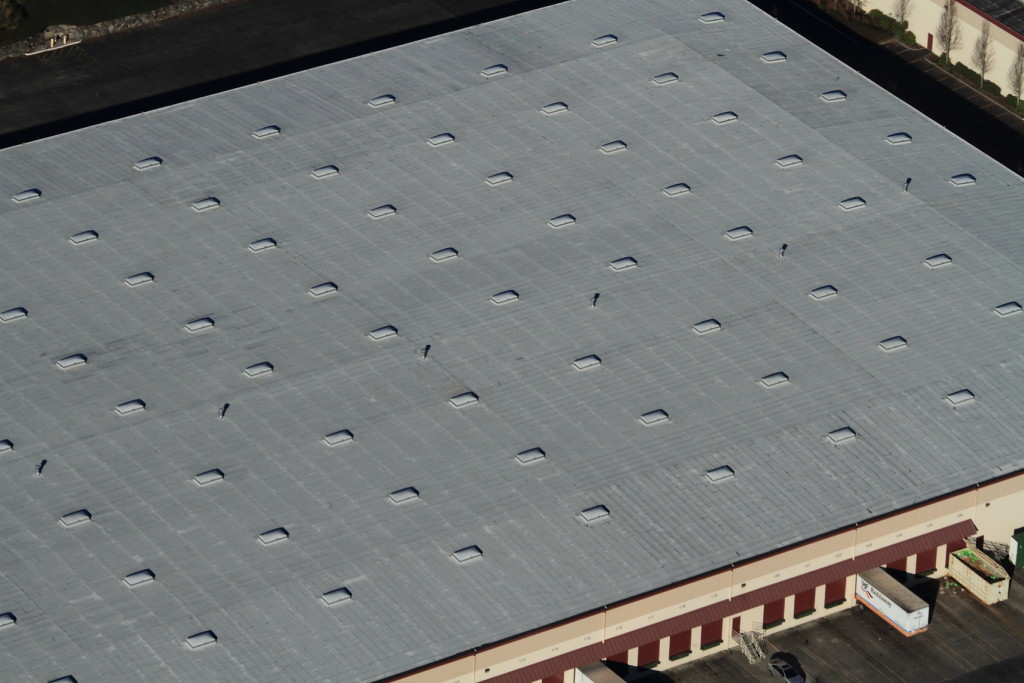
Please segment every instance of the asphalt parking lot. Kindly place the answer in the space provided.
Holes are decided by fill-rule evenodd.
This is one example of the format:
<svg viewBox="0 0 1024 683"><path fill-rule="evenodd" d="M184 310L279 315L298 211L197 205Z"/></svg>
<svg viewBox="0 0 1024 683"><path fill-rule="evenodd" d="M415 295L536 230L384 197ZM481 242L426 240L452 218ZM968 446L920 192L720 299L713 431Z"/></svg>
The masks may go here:
<svg viewBox="0 0 1024 683"><path fill-rule="evenodd" d="M791 653L798 659L809 680L818 683L844 683L890 681L917 683L924 681L954 681L958 683L1005 683L1009 681L1024 681L1024 587L1012 583L1009 600L990 607L982 604L961 588L945 589L938 595L928 632L910 638L904 637L871 612L859 606L799 627L767 636L765 649L770 657L775 652ZM647 683L665 682L688 683L769 681L765 660L751 665L737 649L667 671L635 679Z"/></svg>

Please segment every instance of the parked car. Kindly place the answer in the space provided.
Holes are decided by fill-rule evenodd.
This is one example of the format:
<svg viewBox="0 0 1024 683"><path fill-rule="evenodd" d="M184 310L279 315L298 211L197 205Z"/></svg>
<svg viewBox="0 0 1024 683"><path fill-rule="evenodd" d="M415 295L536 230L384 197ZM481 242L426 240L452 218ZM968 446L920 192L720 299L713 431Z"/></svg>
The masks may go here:
<svg viewBox="0 0 1024 683"><path fill-rule="evenodd" d="M780 658L771 658L768 664L769 671L772 677L789 683L806 683L805 676L786 661Z"/></svg>

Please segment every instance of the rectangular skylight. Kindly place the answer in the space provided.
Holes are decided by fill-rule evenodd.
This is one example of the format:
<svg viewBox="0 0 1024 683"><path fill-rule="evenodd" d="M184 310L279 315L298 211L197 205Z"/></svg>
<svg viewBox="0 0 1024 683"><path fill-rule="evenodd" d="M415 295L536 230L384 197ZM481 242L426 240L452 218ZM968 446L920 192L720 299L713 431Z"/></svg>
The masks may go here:
<svg viewBox="0 0 1024 683"><path fill-rule="evenodd" d="M419 491L414 487L407 487L394 491L388 495L392 503L398 504L412 501L419 498Z"/></svg>
<svg viewBox="0 0 1024 683"><path fill-rule="evenodd" d="M712 483L719 483L734 478L735 474L734 470L730 466L724 465L712 469L705 472L705 478Z"/></svg>
<svg viewBox="0 0 1024 683"><path fill-rule="evenodd" d="M20 307L15 307L17 308L8 309L4 311L0 312L0 322L5 323L11 322L28 317L28 312L26 308Z"/></svg>
<svg viewBox="0 0 1024 683"><path fill-rule="evenodd" d="M639 419L645 426L649 426L663 422L669 421L669 415L665 410L657 409L659 410L650 411L641 415Z"/></svg>
<svg viewBox="0 0 1024 683"><path fill-rule="evenodd" d="M808 295L817 300L825 299L836 295L838 292L837 288L831 285L826 285L813 289Z"/></svg>
<svg viewBox="0 0 1024 683"><path fill-rule="evenodd" d="M610 515L610 511L608 507L604 505L598 505L582 510L579 514L580 518L584 523L591 524L609 519Z"/></svg>
<svg viewBox="0 0 1024 683"><path fill-rule="evenodd" d="M210 645L217 642L217 636L213 631L209 630L194 634L186 638L186 643L190 648L194 649Z"/></svg>
<svg viewBox="0 0 1024 683"><path fill-rule="evenodd" d="M975 395L969 389L962 389L949 394L944 398L952 405L957 406L972 402L975 400Z"/></svg>
<svg viewBox="0 0 1024 683"><path fill-rule="evenodd" d="M263 532L257 538L262 544L267 545L279 542L288 539L290 535L287 529L283 527L280 527Z"/></svg>
<svg viewBox="0 0 1024 683"><path fill-rule="evenodd" d="M267 138L279 135L281 132L281 128L276 125L268 125L252 131L252 137L259 139Z"/></svg>
<svg viewBox="0 0 1024 683"><path fill-rule="evenodd" d="M534 447L517 453L516 458L520 463L525 465L541 461L546 457L546 452L542 449L538 447Z"/></svg>
<svg viewBox="0 0 1024 683"><path fill-rule="evenodd" d="M560 215L549 219L548 224L551 227L557 229L569 226L576 222L576 218L571 214L562 214Z"/></svg>
<svg viewBox="0 0 1024 683"><path fill-rule="evenodd" d="M760 378L759 383L768 388L778 387L788 384L790 380L789 376L783 372L776 372Z"/></svg>
<svg viewBox="0 0 1024 683"><path fill-rule="evenodd" d="M343 603L351 599L352 595L351 591L344 587L342 587L323 593L321 596L322 601L329 606Z"/></svg>
<svg viewBox="0 0 1024 683"><path fill-rule="evenodd" d="M620 271L632 268L637 267L638 263L636 259L632 257L625 257L614 260L608 264L609 268L614 271Z"/></svg>
<svg viewBox="0 0 1024 683"><path fill-rule="evenodd" d="M673 72L666 72L653 77L652 82L656 85L661 86L676 83L679 79L678 75Z"/></svg>
<svg viewBox="0 0 1024 683"><path fill-rule="evenodd" d="M83 232L75 233L68 238L71 243L77 246L78 245L90 243L98 239L99 235L95 230L88 230Z"/></svg>
<svg viewBox="0 0 1024 683"><path fill-rule="evenodd" d="M323 441L329 446L334 447L351 442L354 438L353 432L346 429L333 432L324 436Z"/></svg>
<svg viewBox="0 0 1024 683"><path fill-rule="evenodd" d="M472 545L457 550L452 553L452 557L458 562L461 563L482 557L482 550L477 545Z"/></svg>
<svg viewBox="0 0 1024 683"><path fill-rule="evenodd" d="M480 399L474 392L465 392L454 396L449 399L450 404L456 408L460 408L474 404Z"/></svg>
<svg viewBox="0 0 1024 683"><path fill-rule="evenodd" d="M390 204L385 204L371 209L368 213L369 217L373 219L379 219L393 215L397 213L397 210L395 206Z"/></svg>
<svg viewBox="0 0 1024 683"><path fill-rule="evenodd" d="M197 212L204 212L216 208L220 206L220 202L218 198L211 196L196 201L191 204L192 208Z"/></svg>
<svg viewBox="0 0 1024 683"><path fill-rule="evenodd" d="M154 581L156 575L149 569L142 569L142 570L131 573L127 575L123 578L124 583L130 587L134 587Z"/></svg>
<svg viewBox="0 0 1024 683"><path fill-rule="evenodd" d="M696 323L692 328L697 334L702 335L718 331L721 329L721 324L715 319L709 319Z"/></svg>
<svg viewBox="0 0 1024 683"><path fill-rule="evenodd" d="M856 432L850 427L843 427L829 432L826 436L833 444L837 444L853 440L856 436Z"/></svg>
<svg viewBox="0 0 1024 683"><path fill-rule="evenodd" d="M225 475L223 471L218 468L214 468L197 474L192 478L199 486L203 486L215 483L223 480Z"/></svg>

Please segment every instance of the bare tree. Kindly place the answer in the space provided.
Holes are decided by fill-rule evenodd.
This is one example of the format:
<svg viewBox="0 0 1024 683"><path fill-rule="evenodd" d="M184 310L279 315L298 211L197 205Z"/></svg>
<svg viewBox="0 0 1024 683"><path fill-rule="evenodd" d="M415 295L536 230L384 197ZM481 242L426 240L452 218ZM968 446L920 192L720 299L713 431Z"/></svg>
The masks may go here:
<svg viewBox="0 0 1024 683"><path fill-rule="evenodd" d="M947 64L950 60L949 55L953 50L959 49L962 45L962 33L957 14L957 8L955 0L946 0L935 34L936 40Z"/></svg>
<svg viewBox="0 0 1024 683"><path fill-rule="evenodd" d="M1018 44L1018 48L1013 62L1008 72L1008 80L1010 88L1016 99L1016 104L1018 111L1020 107L1021 94L1024 89L1024 44Z"/></svg>
<svg viewBox="0 0 1024 683"><path fill-rule="evenodd" d="M983 86L986 74L994 65L995 54L990 35L990 25L987 21L983 23L981 34L975 43L972 55L972 63L979 72L980 76L979 86Z"/></svg>
<svg viewBox="0 0 1024 683"><path fill-rule="evenodd" d="M893 15L900 27L901 34L907 30L909 23L909 17L913 8L913 4L912 0L894 0L893 7Z"/></svg>

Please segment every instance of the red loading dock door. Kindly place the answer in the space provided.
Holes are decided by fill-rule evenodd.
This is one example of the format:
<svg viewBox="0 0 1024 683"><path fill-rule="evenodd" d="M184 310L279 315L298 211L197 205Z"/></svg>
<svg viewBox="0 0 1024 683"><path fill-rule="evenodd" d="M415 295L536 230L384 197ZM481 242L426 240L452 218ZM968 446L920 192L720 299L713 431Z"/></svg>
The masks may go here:
<svg viewBox="0 0 1024 683"><path fill-rule="evenodd" d="M660 641L654 641L640 646L638 652L638 666L643 667L655 664L659 662L659 655Z"/></svg>
<svg viewBox="0 0 1024 683"><path fill-rule="evenodd" d="M825 589L825 606L834 604L845 600L846 586L846 579L827 583Z"/></svg>
<svg viewBox="0 0 1024 683"><path fill-rule="evenodd" d="M701 631L700 642L702 648L714 643L722 641L722 620L717 620L701 626Z"/></svg>
<svg viewBox="0 0 1024 683"><path fill-rule="evenodd" d="M888 569L897 571L906 572L907 566L907 558L905 557L900 559L889 562L885 565Z"/></svg>
<svg viewBox="0 0 1024 683"><path fill-rule="evenodd" d="M606 661L619 663L624 664L628 664L628 650L620 653L615 654L605 657Z"/></svg>
<svg viewBox="0 0 1024 683"><path fill-rule="evenodd" d="M798 617L808 613L813 612L814 608L815 594L814 588L796 594L794 600L794 615Z"/></svg>
<svg viewBox="0 0 1024 683"><path fill-rule="evenodd" d="M937 548L933 548L933 549L919 553L916 557L916 573L921 574L937 569Z"/></svg>
<svg viewBox="0 0 1024 683"><path fill-rule="evenodd" d="M692 629L677 633L670 636L669 647L669 655L671 659L685 653L690 652L691 634Z"/></svg>
<svg viewBox="0 0 1024 683"><path fill-rule="evenodd" d="M767 626L780 622L784 619L785 607L785 599L780 599L764 605L763 624Z"/></svg>
<svg viewBox="0 0 1024 683"><path fill-rule="evenodd" d="M564 677L563 675L555 675L553 676L545 677L542 681L542 683L563 683Z"/></svg>

